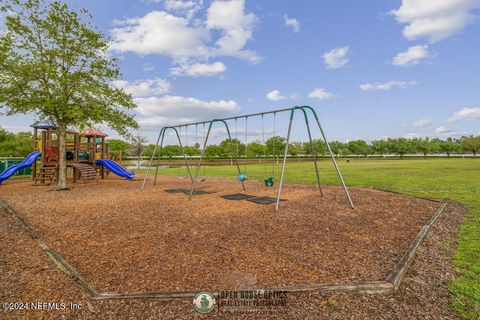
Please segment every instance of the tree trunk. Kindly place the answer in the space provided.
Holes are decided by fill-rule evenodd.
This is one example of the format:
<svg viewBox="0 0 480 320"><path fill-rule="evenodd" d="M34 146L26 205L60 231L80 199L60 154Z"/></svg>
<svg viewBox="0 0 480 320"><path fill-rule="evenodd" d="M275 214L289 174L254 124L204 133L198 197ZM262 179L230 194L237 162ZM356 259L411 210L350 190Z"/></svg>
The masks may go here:
<svg viewBox="0 0 480 320"><path fill-rule="evenodd" d="M57 187L57 191L66 190L67 188L67 181L66 150L66 125L59 125L58 130L59 152L58 168Z"/></svg>

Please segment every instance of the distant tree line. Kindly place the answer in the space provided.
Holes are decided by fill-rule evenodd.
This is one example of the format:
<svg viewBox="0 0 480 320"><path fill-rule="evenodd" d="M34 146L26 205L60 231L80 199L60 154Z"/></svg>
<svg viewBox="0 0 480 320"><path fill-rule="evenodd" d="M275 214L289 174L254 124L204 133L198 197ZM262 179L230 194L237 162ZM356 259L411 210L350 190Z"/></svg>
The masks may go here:
<svg viewBox="0 0 480 320"><path fill-rule="evenodd" d="M458 139L450 138L443 140L439 139L419 138L410 139L404 138L393 138L377 140L368 143L363 140L354 140L347 142L331 141L330 146L333 152L337 157L346 156L365 157L371 155L383 156L388 155L395 155L401 158L407 154L419 154L425 157L434 154L444 154L448 156L455 154L471 154L475 156L480 152L480 136L465 136ZM205 151L205 158L233 159L236 155L243 158L277 157L283 154L286 141L283 137L276 136L270 138L263 143L259 141L254 141L246 144L237 139L230 141L226 139L217 144L209 144ZM0 157L24 157L32 151L33 139L31 132L12 133L0 128ZM142 156L151 157L155 146L154 144L145 145L146 138L139 136L135 136L129 142L118 139L108 139L109 151L113 159L120 160L124 157L138 157ZM294 157L301 156L310 156L315 154L322 156L327 155L328 151L325 143L321 140L315 140L311 142L293 142L289 144L289 155ZM182 155L180 145L166 145L160 151L160 156L167 158L175 158ZM201 148L198 143L194 145L184 146L184 151L187 156L197 156L201 154Z"/></svg>
<svg viewBox="0 0 480 320"><path fill-rule="evenodd" d="M330 147L335 156L346 156L365 157L371 155L383 156L388 155L395 155L401 158L407 154L419 154L425 157L434 154L444 154L449 157L453 154L473 154L475 157L480 150L480 136L465 136L459 139L450 138L443 140L439 139L419 138L410 139L404 138L393 138L377 140L368 143L363 140L355 140L344 143L337 141L330 141ZM237 153L239 157L256 158L278 156L283 155L286 141L283 137L276 136L268 139L265 144L255 141L245 144L237 139L230 141L226 139L217 144L211 144L206 147L205 158L221 158L226 159L235 157ZM315 154L322 156L327 155L328 151L325 143L321 140L315 140L311 142L293 142L289 144L288 154L293 157L300 156L311 156ZM166 145L160 151L160 156L168 158L174 158L182 155L180 145ZM201 154L200 144L192 146L184 146L184 151L187 156L197 156ZM144 156L151 156L156 145L150 144L143 151Z"/></svg>

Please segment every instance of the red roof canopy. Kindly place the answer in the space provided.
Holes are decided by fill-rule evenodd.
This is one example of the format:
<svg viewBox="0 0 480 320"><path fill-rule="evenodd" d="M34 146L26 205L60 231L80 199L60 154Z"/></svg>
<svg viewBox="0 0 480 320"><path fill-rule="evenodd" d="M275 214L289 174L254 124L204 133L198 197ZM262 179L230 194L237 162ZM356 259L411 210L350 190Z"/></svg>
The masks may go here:
<svg viewBox="0 0 480 320"><path fill-rule="evenodd" d="M92 137L92 136L101 137L108 137L108 135L96 129L92 128L87 128L81 132L81 135Z"/></svg>

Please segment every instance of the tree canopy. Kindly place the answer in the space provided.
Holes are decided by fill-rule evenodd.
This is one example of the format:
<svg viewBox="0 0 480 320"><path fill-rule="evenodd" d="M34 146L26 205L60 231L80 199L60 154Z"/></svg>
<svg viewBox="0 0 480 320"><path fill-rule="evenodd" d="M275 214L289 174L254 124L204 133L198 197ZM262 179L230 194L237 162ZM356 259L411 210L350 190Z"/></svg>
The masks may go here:
<svg viewBox="0 0 480 320"><path fill-rule="evenodd" d="M111 85L112 80L119 79L121 75L118 65L118 60L109 56L109 40L89 21L93 18L84 8L78 13L70 9L68 5L61 1L19 0L1 1L0 11L16 13L5 17L5 28L0 37L0 107L6 115L23 114L33 114L39 119L48 119L54 121L58 127L60 151L58 189L66 189L65 133L68 127L81 128L98 124L105 124L123 135L128 135L128 128L138 127L133 117L127 111L135 107L131 96Z"/></svg>
<svg viewBox="0 0 480 320"><path fill-rule="evenodd" d="M0 128L0 157L24 157L28 155L32 151L33 141L33 137L32 133L28 132L23 132L15 133L9 132L4 129Z"/></svg>

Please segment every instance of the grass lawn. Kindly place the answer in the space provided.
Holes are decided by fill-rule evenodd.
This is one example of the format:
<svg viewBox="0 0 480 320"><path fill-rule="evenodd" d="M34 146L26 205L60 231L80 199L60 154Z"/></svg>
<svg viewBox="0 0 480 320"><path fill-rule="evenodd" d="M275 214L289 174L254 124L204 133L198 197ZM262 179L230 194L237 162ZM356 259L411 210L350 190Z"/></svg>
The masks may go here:
<svg viewBox="0 0 480 320"><path fill-rule="evenodd" d="M381 189L400 192L412 195L451 199L465 204L469 209L470 215L463 223L459 235L457 251L455 255L454 262L460 276L449 284L449 288L452 295L452 307L458 314L473 319L480 319L480 159L375 160L352 159L349 163L342 159L339 164L347 184L351 186L374 186ZM312 163L287 163L285 182L315 182L315 172ZM322 182L328 184L338 184L339 182L331 161L323 160L319 163ZM271 161L265 168L261 165L247 165L246 169L249 179L263 179L265 169L268 176L272 175L272 166ZM236 177L236 168L232 166L206 167L206 175L217 176ZM171 168L158 170L163 174L186 174L186 169L177 169ZM277 183L281 166L275 166L275 175ZM242 171L246 168L241 165ZM203 175L203 169L199 172Z"/></svg>

